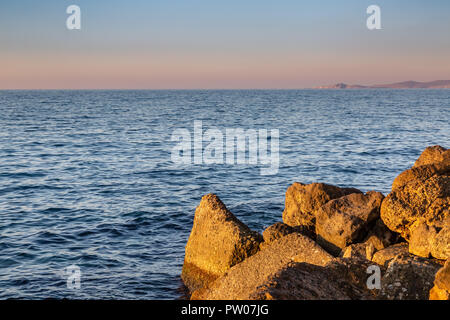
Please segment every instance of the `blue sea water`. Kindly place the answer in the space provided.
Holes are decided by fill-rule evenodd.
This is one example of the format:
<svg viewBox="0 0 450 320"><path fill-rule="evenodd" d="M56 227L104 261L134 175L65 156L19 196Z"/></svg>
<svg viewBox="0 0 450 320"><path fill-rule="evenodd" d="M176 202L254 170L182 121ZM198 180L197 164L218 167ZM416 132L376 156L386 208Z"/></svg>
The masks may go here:
<svg viewBox="0 0 450 320"><path fill-rule="evenodd" d="M426 146L438 144L450 147L450 90L295 90L283 91L243 90L239 91L0 91L0 298L176 299L182 295L179 275L183 261L184 249L192 224L195 208L203 195L212 192L217 194L234 214L255 230L262 231L264 227L281 220L285 190L294 181L306 183L321 182L387 193L395 176L412 165ZM171 151L175 144L170 138L177 128L185 128L192 132L195 120L203 120L203 130L210 128L279 129L280 163L278 174L271 176L260 176L260 167L248 165L190 165L183 167L171 162ZM69 289L64 269L71 265L78 265L81 271L81 289Z"/></svg>

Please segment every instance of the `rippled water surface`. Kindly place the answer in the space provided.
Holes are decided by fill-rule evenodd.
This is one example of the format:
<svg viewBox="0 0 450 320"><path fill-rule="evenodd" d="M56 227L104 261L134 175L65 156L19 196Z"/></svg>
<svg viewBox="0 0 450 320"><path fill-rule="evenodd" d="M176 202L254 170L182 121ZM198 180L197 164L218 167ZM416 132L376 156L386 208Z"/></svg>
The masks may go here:
<svg viewBox="0 0 450 320"><path fill-rule="evenodd" d="M327 91L305 90L301 91L0 91L0 298L66 298L171 299L180 297L180 274L186 242L191 228L195 208L204 194L212 192L218 194L232 212L251 227L260 231L266 226L281 219L286 188L294 181L308 183L317 181L388 193L394 177L412 164L426 146L437 144L450 146L450 90L369 90ZM172 134L176 128L185 128L193 132L194 120L203 120L203 130L211 128L280 129L280 169L276 176L261 176L258 166L202 165L178 166L171 162ZM64 269L73 264L81 267L81 290L67 289Z"/></svg>

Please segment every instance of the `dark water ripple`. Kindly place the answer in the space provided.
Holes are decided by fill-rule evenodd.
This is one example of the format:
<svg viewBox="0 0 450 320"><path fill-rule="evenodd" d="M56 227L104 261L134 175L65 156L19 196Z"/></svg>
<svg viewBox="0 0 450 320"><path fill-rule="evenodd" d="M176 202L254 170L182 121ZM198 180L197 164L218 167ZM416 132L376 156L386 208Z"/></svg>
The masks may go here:
<svg viewBox="0 0 450 320"><path fill-rule="evenodd" d="M215 191L239 218L258 231L281 218L286 187L294 181L307 183L319 181L388 193L393 179L399 172L411 166L425 146L437 144L450 146L450 90L410 90L304 91L1 91L0 97L0 298L58 298L173 299L181 296L179 274L195 208L203 194ZM171 162L171 134L177 128L188 128L192 133L194 120L203 120L204 128L280 129L280 171L275 177L260 176L258 167L221 165L178 167ZM73 263L82 269L82 286L80 290L68 290L63 270Z"/></svg>

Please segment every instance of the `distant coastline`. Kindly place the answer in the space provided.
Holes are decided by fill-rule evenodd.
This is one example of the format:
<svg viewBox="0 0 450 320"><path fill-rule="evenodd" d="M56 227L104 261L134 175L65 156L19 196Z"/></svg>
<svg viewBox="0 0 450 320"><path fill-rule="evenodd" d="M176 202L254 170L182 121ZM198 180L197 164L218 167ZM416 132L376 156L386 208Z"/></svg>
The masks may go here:
<svg viewBox="0 0 450 320"><path fill-rule="evenodd" d="M377 89L381 88L386 89L450 89L450 80L437 80L435 81L427 82L407 81L388 84L372 85L368 85L370 86L356 84L352 85L344 83L339 83L331 85L327 85L316 87L314 89Z"/></svg>

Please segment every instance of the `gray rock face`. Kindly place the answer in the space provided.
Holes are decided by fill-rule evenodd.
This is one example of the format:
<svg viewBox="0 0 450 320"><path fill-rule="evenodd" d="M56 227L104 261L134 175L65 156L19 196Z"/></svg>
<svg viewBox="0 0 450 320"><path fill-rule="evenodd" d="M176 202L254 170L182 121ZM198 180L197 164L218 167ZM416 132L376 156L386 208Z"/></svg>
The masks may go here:
<svg viewBox="0 0 450 320"><path fill-rule="evenodd" d="M379 298L391 300L428 300L430 290L433 286L433 282L436 274L440 267L440 265L429 260L407 254L399 255L389 262L386 272L385 272L381 282L382 285Z"/></svg>

